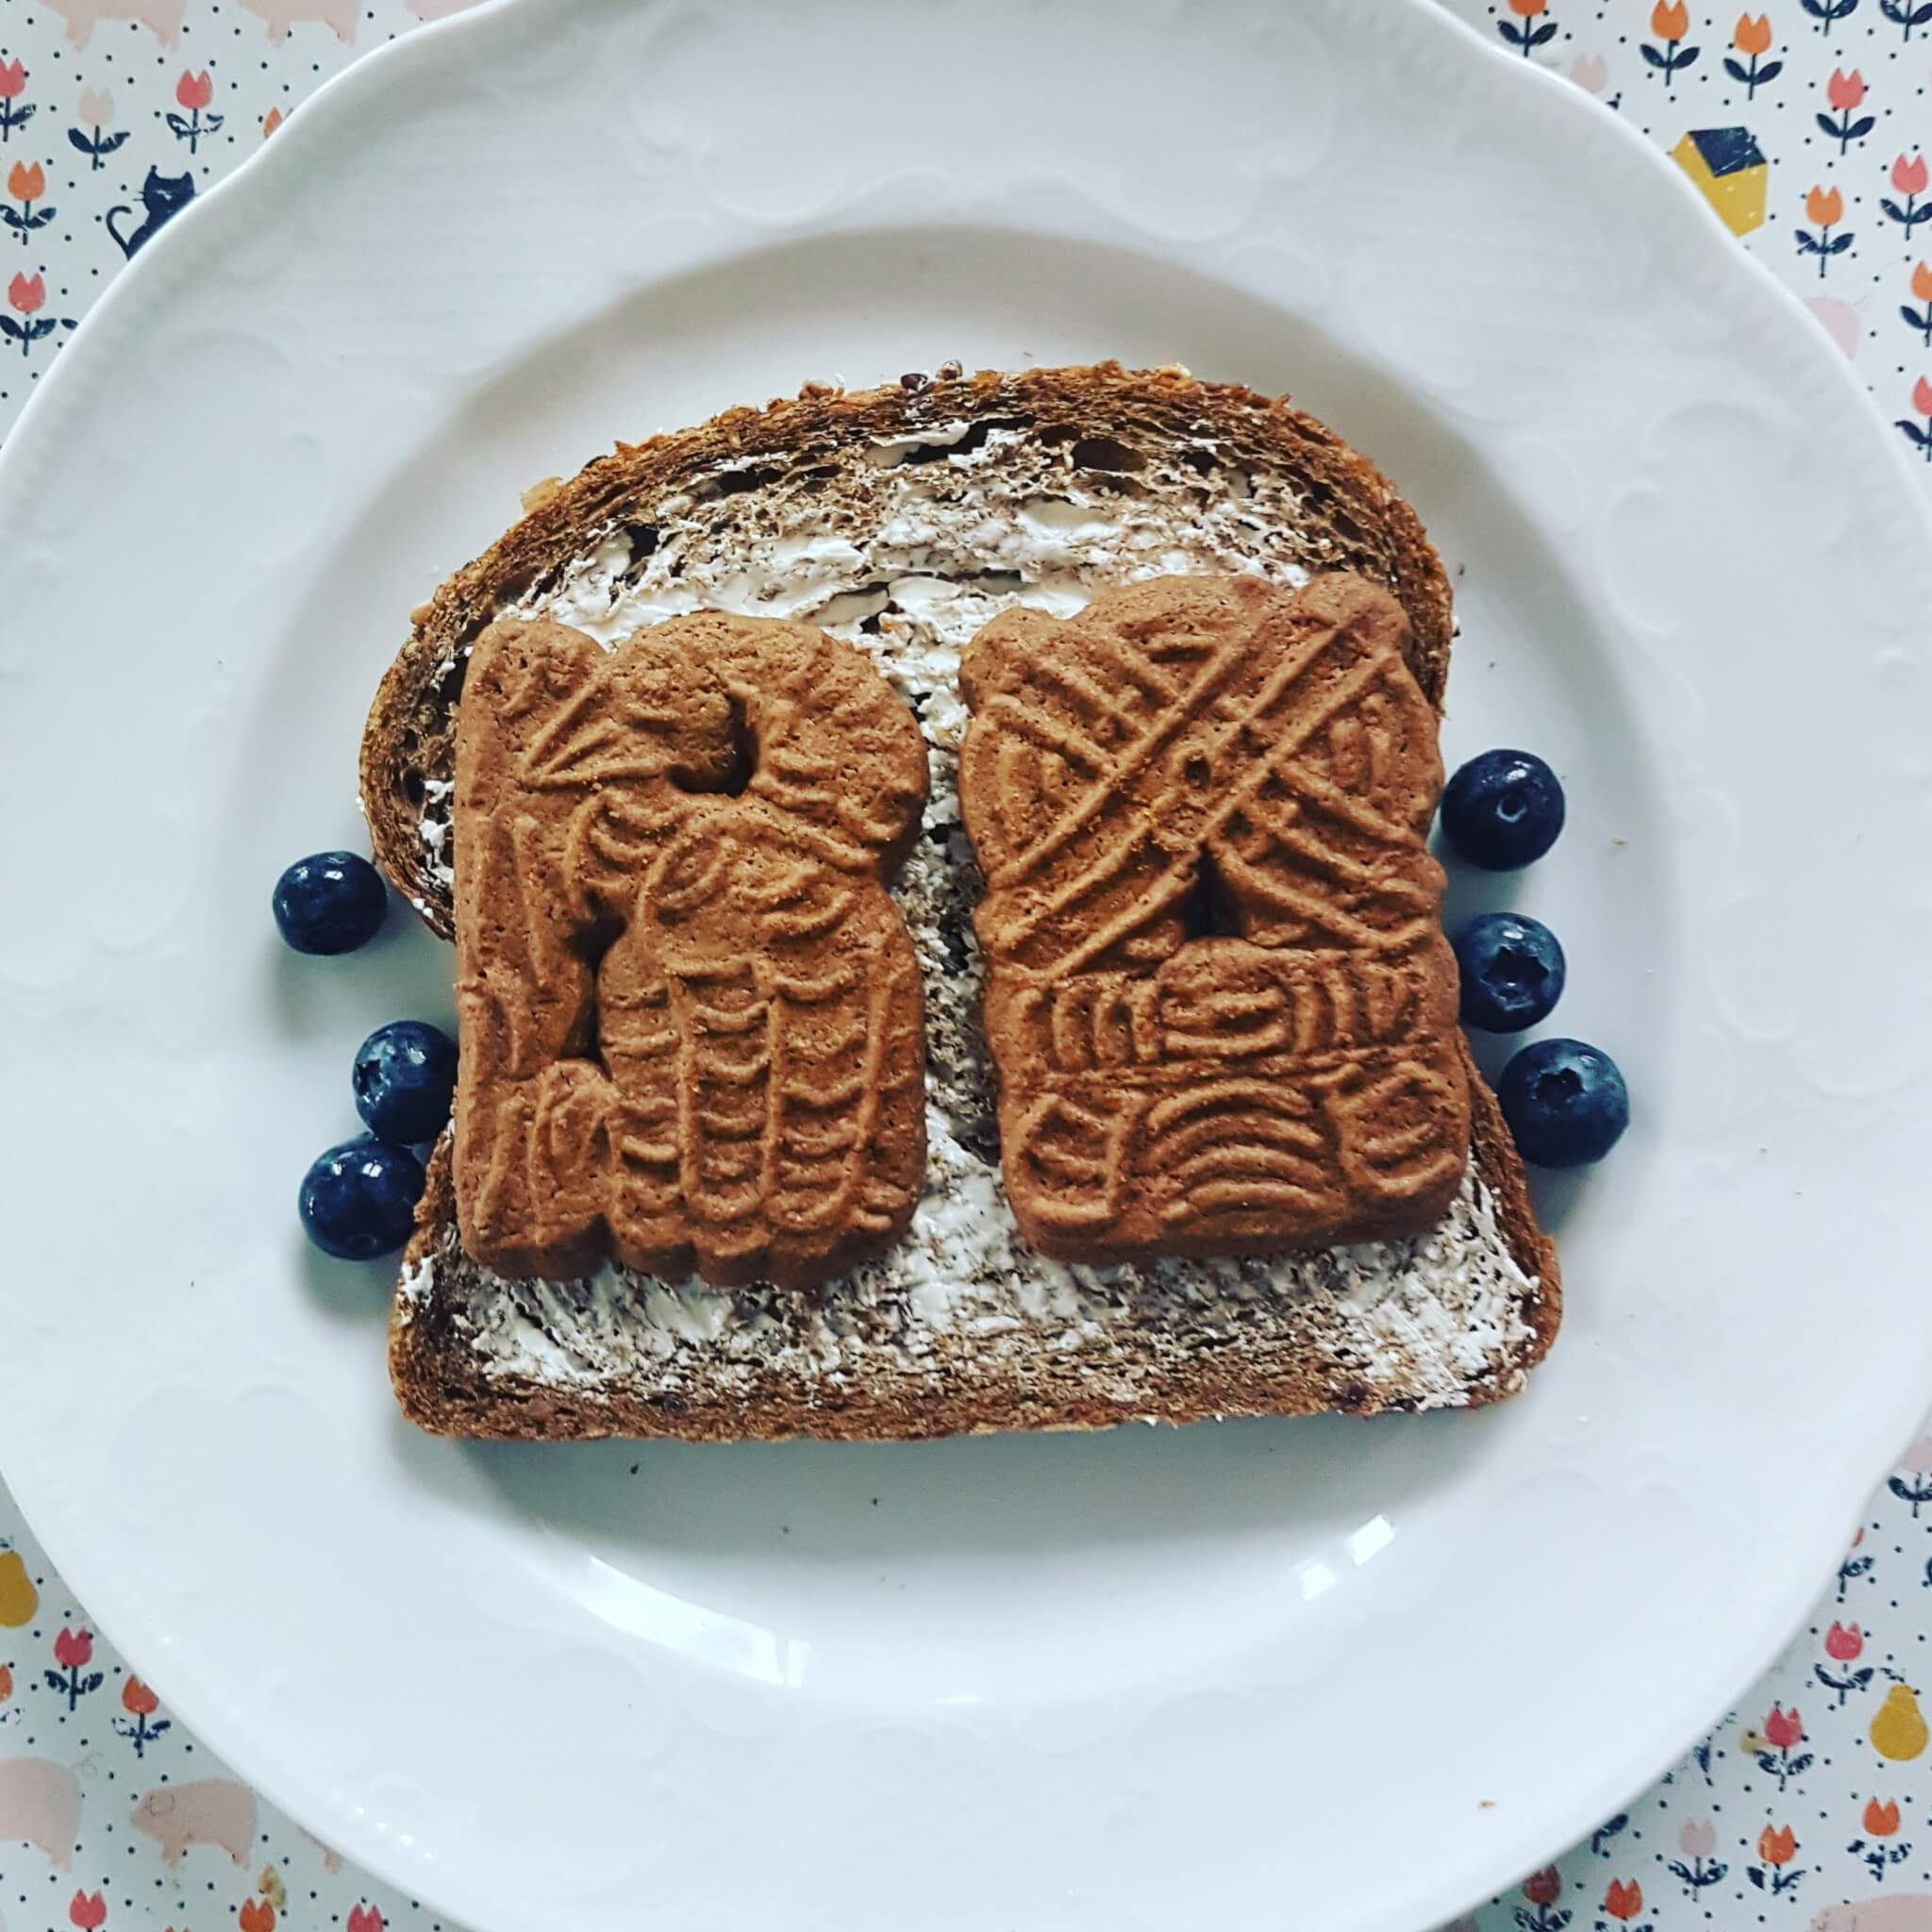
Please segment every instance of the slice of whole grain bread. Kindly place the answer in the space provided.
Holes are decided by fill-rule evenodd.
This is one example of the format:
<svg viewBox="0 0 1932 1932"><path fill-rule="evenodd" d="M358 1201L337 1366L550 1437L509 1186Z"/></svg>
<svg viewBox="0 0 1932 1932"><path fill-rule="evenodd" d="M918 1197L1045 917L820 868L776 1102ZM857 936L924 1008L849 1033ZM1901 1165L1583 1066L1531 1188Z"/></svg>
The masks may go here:
<svg viewBox="0 0 1932 1932"><path fill-rule="evenodd" d="M1225 1415L1463 1407L1510 1393L1551 1342L1560 1312L1557 1269L1492 1099L1471 1068L1474 1123L1471 1172L1441 1224L1421 1236L1288 1259L1194 1260L1106 1269L1058 1266L1024 1245L1000 1191L991 1073L978 1027L979 965L970 913L977 890L953 781L965 714L957 677L959 650L986 620L1018 604L1068 615L1110 584L1175 572L1243 572L1288 584L1336 567L1388 584L1408 613L1416 682L1440 709L1452 635L1448 584L1415 516L1369 463L1318 423L1252 391L1110 366L963 376L950 371L853 395L821 389L618 451L530 494L528 514L425 605L375 697L362 748L361 791L379 864L436 931L452 934L449 808L455 721L470 642L503 611L557 617L608 644L676 613L706 608L804 620L865 647L918 715L934 768L923 833L894 889L921 959L928 1037L926 1185L911 1231L893 1253L816 1291L707 1290L606 1270L579 1282L505 1282L471 1262L457 1236L447 1146L435 1158L391 1324L391 1375L405 1410L426 1428L458 1434L901 1437Z"/></svg>

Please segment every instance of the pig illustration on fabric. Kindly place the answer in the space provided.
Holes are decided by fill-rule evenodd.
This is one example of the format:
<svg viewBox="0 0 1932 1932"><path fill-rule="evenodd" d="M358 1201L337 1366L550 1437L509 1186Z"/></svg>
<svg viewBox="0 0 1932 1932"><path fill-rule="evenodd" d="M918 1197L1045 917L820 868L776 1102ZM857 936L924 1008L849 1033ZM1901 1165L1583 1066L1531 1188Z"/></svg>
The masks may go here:
<svg viewBox="0 0 1932 1932"><path fill-rule="evenodd" d="M212 1779L154 1789L142 1795L134 1807L131 1821L136 1829L158 1841L164 1863L176 1864L192 1844L212 1844L227 1852L236 1866L245 1863L256 1837L256 1799L250 1788L231 1780Z"/></svg>
<svg viewBox="0 0 1932 1932"><path fill-rule="evenodd" d="M132 20L151 27L163 46L173 46L180 35L187 0L38 0L38 4L66 22L66 38L77 48L86 48L95 26L105 21Z"/></svg>
<svg viewBox="0 0 1932 1932"><path fill-rule="evenodd" d="M0 1760L0 1846L25 1840L43 1853L58 1872L71 1869L81 1807L81 1789L72 1769L48 1759L34 1757Z"/></svg>
<svg viewBox="0 0 1932 1932"><path fill-rule="evenodd" d="M240 0L243 8L267 22L269 41L277 44L287 40L292 25L309 23L326 25L345 45L353 41L358 19L357 0Z"/></svg>
<svg viewBox="0 0 1932 1932"><path fill-rule="evenodd" d="M1932 1896L1918 1894L1887 1896L1857 1904L1849 1903L1826 1907L1811 1921L1811 1932L1932 1932Z"/></svg>

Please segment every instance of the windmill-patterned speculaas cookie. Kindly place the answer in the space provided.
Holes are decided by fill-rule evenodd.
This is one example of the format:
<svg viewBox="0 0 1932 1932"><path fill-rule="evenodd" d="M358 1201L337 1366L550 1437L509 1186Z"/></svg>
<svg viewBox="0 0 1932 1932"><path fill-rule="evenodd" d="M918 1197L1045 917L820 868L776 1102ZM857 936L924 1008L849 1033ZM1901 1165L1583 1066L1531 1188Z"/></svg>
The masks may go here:
<svg viewBox="0 0 1932 1932"><path fill-rule="evenodd" d="M462 1054L455 1121L455 1172L460 1238L473 1258L503 1274L570 1278L607 1257L660 1275L809 1285L887 1246L911 1221L924 1158L921 993L913 945L883 886L915 837L926 784L924 751L913 717L860 651L805 625L706 613L671 620L606 653L585 635L550 621L498 620L475 642L457 723L454 869Z"/></svg>
<svg viewBox="0 0 1932 1932"><path fill-rule="evenodd" d="M959 789L966 825L987 885L975 920L986 962L985 1028L999 1072L1003 1179L1022 1230L1047 1256L1091 1262L1317 1247L1415 1232L1445 1211L1470 1159L1472 1105L1457 1026L1457 970L1438 921L1443 877L1424 843L1441 776L1435 716L1404 660L1408 623L1392 596L1361 577L1337 573L1292 593L1247 577L1169 576L1111 591L1068 621L1017 608L984 626L966 652L960 680L974 715L961 752Z"/></svg>

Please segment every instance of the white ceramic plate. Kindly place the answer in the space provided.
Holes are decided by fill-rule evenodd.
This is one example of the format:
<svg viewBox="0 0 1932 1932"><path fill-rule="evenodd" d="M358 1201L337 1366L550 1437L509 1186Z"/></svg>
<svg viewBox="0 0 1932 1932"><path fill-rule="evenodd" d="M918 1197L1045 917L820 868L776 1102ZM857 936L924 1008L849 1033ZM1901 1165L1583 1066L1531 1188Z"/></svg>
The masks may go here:
<svg viewBox="0 0 1932 1932"><path fill-rule="evenodd" d="M1921 1212L1932 1153L1928 744L1932 542L1899 463L1826 340L1725 244L1683 181L1597 109L1417 4L1252 0L529 2L419 35L355 68L130 270L85 325L0 459L0 1048L8 1072L0 1455L53 1559L194 1728L319 1835L481 1928L1257 1927L1413 1932L1542 1858L1653 1774L1771 1656L1923 1402L1932 1341ZM400 922L365 955L319 963L277 945L267 888L294 855L358 839L352 764L364 705L415 600L515 515L517 489L608 443L820 378L1108 356L1291 390L1400 478L1463 578L1447 753L1522 741L1566 773L1571 829L1531 875L1492 888L1554 923L1574 961L1561 1024L1613 1049L1634 1084L1637 1124L1604 1169L1544 1199L1570 1280L1564 1337L1523 1399L1489 1414L895 1447L471 1449L420 1439L392 1413L380 1357L387 1278L309 1257L291 1208L308 1157L349 1129L348 1053L384 1017L448 1010L449 954Z"/></svg>

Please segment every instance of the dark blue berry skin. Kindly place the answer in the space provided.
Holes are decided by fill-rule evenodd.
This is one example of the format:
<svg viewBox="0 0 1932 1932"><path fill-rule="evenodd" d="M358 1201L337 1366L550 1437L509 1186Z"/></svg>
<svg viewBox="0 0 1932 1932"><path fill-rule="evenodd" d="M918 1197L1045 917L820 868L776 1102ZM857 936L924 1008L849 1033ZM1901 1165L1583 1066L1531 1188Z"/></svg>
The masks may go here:
<svg viewBox="0 0 1932 1932"><path fill-rule="evenodd" d="M1515 1055L1505 1069L1498 1091L1501 1108L1524 1159L1545 1168L1570 1168L1597 1161L1611 1149L1628 1124L1629 1106L1626 1086L1615 1062L1598 1049L1574 1039L1555 1038L1539 1041Z"/></svg>
<svg viewBox="0 0 1932 1932"><path fill-rule="evenodd" d="M450 1118L457 1074L457 1045L434 1025L414 1021L391 1022L368 1036L356 1054L351 1075L357 1108L372 1132L387 1141L412 1144L432 1141Z"/></svg>
<svg viewBox="0 0 1932 1932"><path fill-rule="evenodd" d="M425 1168L410 1152L369 1136L330 1148L312 1164L301 1184L298 1204L301 1221L311 1241L327 1255L348 1260L370 1260L399 1249L411 1231L415 1205L425 1187Z"/></svg>
<svg viewBox="0 0 1932 1932"><path fill-rule="evenodd" d="M383 923L389 902L386 888L375 867L356 854L339 851L316 854L292 863L278 878L273 895L274 915L284 941L296 951L312 955L337 955L357 949L373 938Z"/></svg>
<svg viewBox="0 0 1932 1932"><path fill-rule="evenodd" d="M1518 1032L1541 1021L1554 1008L1565 985L1566 964L1561 946L1549 928L1531 917L1511 913L1480 913L1464 924L1451 939L1460 974L1460 1019L1467 1025L1494 1033Z"/></svg>
<svg viewBox="0 0 1932 1932"><path fill-rule="evenodd" d="M1467 862L1493 872L1518 869L1543 856L1555 842L1565 822L1563 788L1548 765L1530 753L1501 748L1484 753L1458 768L1444 790L1441 811L1443 835L1456 853Z"/></svg>

